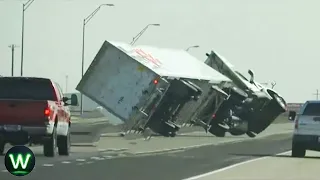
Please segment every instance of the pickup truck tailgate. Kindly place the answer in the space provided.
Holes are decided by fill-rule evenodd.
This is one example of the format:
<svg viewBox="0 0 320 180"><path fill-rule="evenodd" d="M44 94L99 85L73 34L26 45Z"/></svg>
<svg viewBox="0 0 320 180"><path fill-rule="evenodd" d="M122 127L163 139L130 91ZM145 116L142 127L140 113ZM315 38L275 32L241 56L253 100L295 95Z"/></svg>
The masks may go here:
<svg viewBox="0 0 320 180"><path fill-rule="evenodd" d="M45 111L48 106L48 102L40 100L41 101L35 100L10 100L0 99L0 124L18 124L22 125L27 124L27 125L36 124L42 124L46 121Z"/></svg>

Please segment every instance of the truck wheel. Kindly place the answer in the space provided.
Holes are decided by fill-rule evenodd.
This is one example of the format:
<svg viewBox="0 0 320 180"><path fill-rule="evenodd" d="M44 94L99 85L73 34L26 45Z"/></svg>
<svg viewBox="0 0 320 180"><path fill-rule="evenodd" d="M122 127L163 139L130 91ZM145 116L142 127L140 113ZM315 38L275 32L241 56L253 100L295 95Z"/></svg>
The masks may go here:
<svg viewBox="0 0 320 180"><path fill-rule="evenodd" d="M256 134L255 133L251 131L247 131L246 133L248 136L248 137L252 138L256 137Z"/></svg>
<svg viewBox="0 0 320 180"><path fill-rule="evenodd" d="M70 151L70 134L68 131L67 136L57 136L57 142L59 156L60 155L68 156Z"/></svg>
<svg viewBox="0 0 320 180"><path fill-rule="evenodd" d="M169 135L169 137L175 137L176 136L176 132L170 132Z"/></svg>
<svg viewBox="0 0 320 180"><path fill-rule="evenodd" d="M306 153L306 149L300 145L295 143L293 143L292 146L292 155L290 156L295 157L304 157Z"/></svg>
<svg viewBox="0 0 320 180"><path fill-rule="evenodd" d="M237 129L231 129L230 128L229 133L234 136L239 136L245 134L245 132Z"/></svg>
<svg viewBox="0 0 320 180"><path fill-rule="evenodd" d="M225 137L226 130L223 128L216 124L215 124L211 126L209 130L210 133L218 137Z"/></svg>
<svg viewBox="0 0 320 180"><path fill-rule="evenodd" d="M56 152L56 144L57 146L56 139L57 141L56 132L56 127L55 129L54 127L53 132L50 136L45 138L44 141L43 148L44 156L49 157L54 157Z"/></svg>

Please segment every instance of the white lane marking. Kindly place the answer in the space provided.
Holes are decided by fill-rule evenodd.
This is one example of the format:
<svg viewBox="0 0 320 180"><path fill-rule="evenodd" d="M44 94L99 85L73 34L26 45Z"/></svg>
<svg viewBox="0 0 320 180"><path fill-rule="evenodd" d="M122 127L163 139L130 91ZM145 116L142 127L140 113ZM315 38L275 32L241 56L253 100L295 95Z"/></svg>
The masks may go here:
<svg viewBox="0 0 320 180"><path fill-rule="evenodd" d="M1 172L6 173L4 172L8 172L8 170L2 170Z"/></svg>
<svg viewBox="0 0 320 180"><path fill-rule="evenodd" d="M84 163L79 163L76 165L84 165Z"/></svg>
<svg viewBox="0 0 320 180"><path fill-rule="evenodd" d="M90 161L86 162L86 164L92 164L93 162L94 161Z"/></svg>
<svg viewBox="0 0 320 180"><path fill-rule="evenodd" d="M63 161L60 163L65 164L70 164L72 162L68 161Z"/></svg>
<svg viewBox="0 0 320 180"><path fill-rule="evenodd" d="M96 160L104 160L104 158L102 157L92 157L89 159Z"/></svg>
<svg viewBox="0 0 320 180"><path fill-rule="evenodd" d="M232 165L219 169L206 173L191 177L184 179L182 180L195 180L199 179L221 172L237 167L245 164L251 163L257 161L264 160L269 158L273 156L264 156L266 157L262 157L253 159L238 163ZM282 155L290 153L292 151L287 151L285 152L283 152L275 155Z"/></svg>
<svg viewBox="0 0 320 180"><path fill-rule="evenodd" d="M76 161L81 162L87 161L84 159L76 159Z"/></svg>
<svg viewBox="0 0 320 180"><path fill-rule="evenodd" d="M93 160L101 159L98 157L92 156L94 157L89 158L91 159L95 159Z"/></svg>
<svg viewBox="0 0 320 180"><path fill-rule="evenodd" d="M114 157L112 156L104 155L103 157L107 159L110 159Z"/></svg>
<svg viewBox="0 0 320 180"><path fill-rule="evenodd" d="M42 166L47 167L51 167L55 165L53 164L43 164Z"/></svg>

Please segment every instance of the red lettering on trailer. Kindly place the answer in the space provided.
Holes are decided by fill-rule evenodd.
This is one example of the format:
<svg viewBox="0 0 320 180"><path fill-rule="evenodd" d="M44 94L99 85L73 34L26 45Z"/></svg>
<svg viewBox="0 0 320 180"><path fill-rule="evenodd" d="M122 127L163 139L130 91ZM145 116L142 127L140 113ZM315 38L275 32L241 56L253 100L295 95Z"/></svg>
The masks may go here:
<svg viewBox="0 0 320 180"><path fill-rule="evenodd" d="M135 49L134 51L138 54L143 58L147 60L153 64L157 67L160 67L162 63L156 58L155 58L150 54L145 52L141 49Z"/></svg>

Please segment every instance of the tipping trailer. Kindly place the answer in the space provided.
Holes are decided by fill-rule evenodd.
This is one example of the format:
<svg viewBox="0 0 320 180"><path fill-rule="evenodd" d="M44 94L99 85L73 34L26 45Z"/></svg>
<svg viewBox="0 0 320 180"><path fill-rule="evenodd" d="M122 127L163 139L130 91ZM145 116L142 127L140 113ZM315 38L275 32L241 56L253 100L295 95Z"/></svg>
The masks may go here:
<svg viewBox="0 0 320 180"><path fill-rule="evenodd" d="M148 46L132 46L125 43L105 41L94 59L83 77L77 86L76 89L103 107L112 114L124 121L128 130L138 130L143 131L147 128L164 136L175 136L175 133L179 130L180 126L175 123L175 118L188 103L196 102L202 94L202 89L190 81L200 81L205 83L220 84L231 80L192 56L184 50L170 49L160 48ZM192 110L197 110L194 106Z"/></svg>

